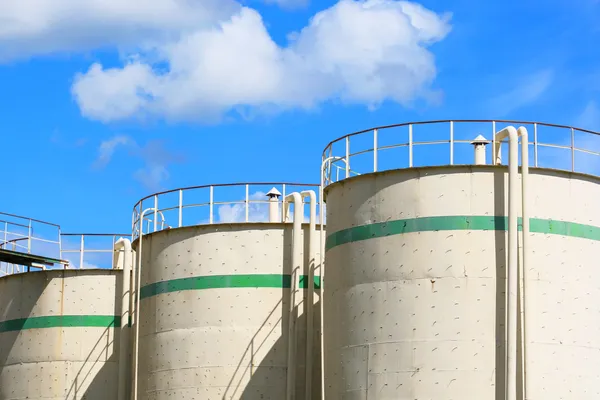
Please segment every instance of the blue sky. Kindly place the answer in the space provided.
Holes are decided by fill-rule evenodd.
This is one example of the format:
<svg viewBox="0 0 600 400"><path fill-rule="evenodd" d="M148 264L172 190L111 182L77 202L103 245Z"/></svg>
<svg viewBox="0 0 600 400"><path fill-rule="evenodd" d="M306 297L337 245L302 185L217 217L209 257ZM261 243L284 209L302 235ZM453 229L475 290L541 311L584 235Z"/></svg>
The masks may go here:
<svg viewBox="0 0 600 400"><path fill-rule="evenodd" d="M72 0L45 0L28 7L32 0L0 4L0 133L4 171L0 210L55 222L68 232L130 232L131 210L138 199L156 191L192 185L252 181L318 182L321 151L331 139L372 126L416 120L461 118L537 120L600 130L600 53L599 2L594 0L562 1L511 1L495 2L427 0L419 3L373 0L364 2L299 0L182 2L174 0L151 0L144 10L118 0L96 0L83 3Z"/></svg>

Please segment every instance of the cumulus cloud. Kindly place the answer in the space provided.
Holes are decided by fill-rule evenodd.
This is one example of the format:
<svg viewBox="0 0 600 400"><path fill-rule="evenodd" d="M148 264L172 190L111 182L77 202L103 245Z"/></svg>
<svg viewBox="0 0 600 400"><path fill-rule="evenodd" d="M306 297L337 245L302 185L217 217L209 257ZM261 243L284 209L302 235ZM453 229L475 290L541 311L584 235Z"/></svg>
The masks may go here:
<svg viewBox="0 0 600 400"><path fill-rule="evenodd" d="M84 51L100 47L123 46L150 46L166 40L175 40L183 33L206 27L214 26L218 21L228 18L242 6L232 0L207 0L197 1L175 0L149 0L142 3L117 0L20 0L0 2L0 61L36 55L57 52Z"/></svg>
<svg viewBox="0 0 600 400"><path fill-rule="evenodd" d="M133 118L156 117L174 120L217 121L231 111L273 112L294 108L313 109L324 102L335 101L350 104L363 104L374 109L387 99L408 107L417 99L428 99L436 93L430 88L436 76L435 56L427 49L430 45L443 39L450 32L449 15L439 15L415 3L392 0L342 0L333 6L316 14L302 30L290 34L286 46L278 45L269 34L260 13L248 7L228 7L229 13L206 11L204 22L191 27L184 16L168 19L182 21L182 29L172 35L150 35L151 40L140 41L136 52L132 52L121 67L107 67L95 62L87 71L76 76L71 90L84 116L105 122Z"/></svg>

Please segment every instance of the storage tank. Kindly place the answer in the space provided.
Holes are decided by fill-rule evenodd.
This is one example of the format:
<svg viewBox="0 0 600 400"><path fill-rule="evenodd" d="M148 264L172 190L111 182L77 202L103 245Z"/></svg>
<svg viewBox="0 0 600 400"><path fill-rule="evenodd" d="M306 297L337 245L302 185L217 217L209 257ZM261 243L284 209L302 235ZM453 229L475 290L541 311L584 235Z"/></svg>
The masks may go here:
<svg viewBox="0 0 600 400"><path fill-rule="evenodd" d="M503 124L528 127L530 142L530 168L509 177L509 168L498 163L496 143L472 166L473 150L468 148L468 139L486 131L489 139L500 140L505 132L495 121L472 121L461 125L463 137L457 137L457 120L431 123L407 124L365 131L329 144L324 155L324 175L328 230L326 244L324 318L325 393L327 399L458 399L463 400L504 399L535 399L596 399L600 394L600 271L596 261L600 246L600 180L591 174L597 174L598 149L592 149L594 134L568 127L513 122ZM512 216L522 217L522 195L525 200L530 233L517 236L518 254L507 233ZM393 156L382 169L381 164L385 149L404 149L406 158ZM451 150L442 155L432 146L415 147L424 142L442 144ZM566 148L561 157L546 151L545 143ZM446 138L419 137L419 132L447 134ZM541 134L553 130L558 131L554 142ZM369 134L367 150L357 138ZM358 160L353 154L372 154L369 160ZM592 165L580 149L594 156ZM485 140L472 143L477 147L489 143ZM518 230L523 230L523 219L518 219ZM507 280L516 284L507 292ZM389 134L386 143L382 143L382 134ZM522 174L528 179L522 187Z"/></svg>
<svg viewBox="0 0 600 400"><path fill-rule="evenodd" d="M0 400L34 399L73 400L94 400L117 399L118 371L121 313L121 270L100 270L96 269L62 270L44 270L0 277Z"/></svg>
<svg viewBox="0 0 600 400"><path fill-rule="evenodd" d="M137 360L134 354L134 389L139 400L188 399L320 399L320 315L318 311L318 277L311 286L307 276L321 274L316 261L319 257L317 226L313 228L311 245L308 207L295 203L291 208L300 212L300 219L291 213L282 213L282 202L292 192L303 193L304 203L310 202L309 190L318 192L318 185L280 184L246 184L240 185L218 185L179 189L145 198L134 208L134 232L137 239L132 245L141 256L139 325L134 320L138 341ZM292 220L300 222L308 223L298 224L296 237ZM312 344L307 342L307 330L311 332ZM307 395L307 380L311 388Z"/></svg>

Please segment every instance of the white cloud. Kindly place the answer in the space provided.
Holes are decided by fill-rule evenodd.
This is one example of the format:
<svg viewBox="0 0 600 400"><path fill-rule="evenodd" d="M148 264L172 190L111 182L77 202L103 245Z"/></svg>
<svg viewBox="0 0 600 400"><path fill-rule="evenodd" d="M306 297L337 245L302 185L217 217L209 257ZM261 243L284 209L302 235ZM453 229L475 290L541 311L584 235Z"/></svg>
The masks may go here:
<svg viewBox="0 0 600 400"><path fill-rule="evenodd" d="M525 77L519 81L517 85L508 91L491 99L489 106L494 114L500 116L505 116L518 109L533 103L543 95L553 82L554 74L552 70L547 69L538 71Z"/></svg>
<svg viewBox="0 0 600 400"><path fill-rule="evenodd" d="M210 27L220 20L228 18L241 7L234 0L211 0L193 1L171 0L150 0L140 3L132 1L110 0L20 0L0 2L0 60L5 60L55 52L84 51L95 48L114 46L151 46L155 43L179 37L184 32L192 31L201 27Z"/></svg>
<svg viewBox="0 0 600 400"><path fill-rule="evenodd" d="M439 15L415 3L392 0L342 0L330 8L316 14L304 29L289 36L289 44L284 47L277 45L269 34L260 14L251 8L241 7L227 18L215 13L211 23L202 23L193 28L184 23L178 34L166 35L152 41L137 41L138 51L133 52L122 67L108 68L96 63L86 72L77 76L71 90L84 116L106 122L131 118L156 117L177 120L215 121L232 110L242 113L246 110L261 112L278 111L294 108L311 109L326 101L361 104L374 108L387 99L408 107L417 98L429 99L434 92L429 88L436 76L434 56L426 47L443 39L451 31L447 15Z"/></svg>
<svg viewBox="0 0 600 400"><path fill-rule="evenodd" d="M266 192L258 191L249 195L250 203L248 213L248 222L269 222L269 205L267 202ZM226 223L245 222L245 205L242 198L239 203L222 205L217 208L217 217L216 222ZM305 203L304 209L303 222L308 223L310 219L309 208ZM293 222L294 217L292 209L289 216L289 222ZM319 222L319 215L317 212L316 219L317 225ZM281 204L279 204L279 215L281 218ZM208 223L208 220L202 221L199 223Z"/></svg>
<svg viewBox="0 0 600 400"><path fill-rule="evenodd" d="M309 0L265 0L263 1L267 4L274 4L285 10L291 10L300 8L305 7L309 4Z"/></svg>
<svg viewBox="0 0 600 400"><path fill-rule="evenodd" d="M118 135L108 140L101 142L98 151L98 157L93 165L100 168L106 166L111 160L113 155L118 147L123 145L127 145L132 143L132 139L127 136L122 135Z"/></svg>
<svg viewBox="0 0 600 400"><path fill-rule="evenodd" d="M118 135L110 139L101 142L98 152L98 157L93 165L99 167L104 167L109 163L118 147L121 146L128 148L131 155L142 160L143 166L135 171L133 174L134 179L138 180L143 186L152 191L158 191L162 189L162 185L170 176L168 170L168 166L174 163L182 162L183 156L167 149L162 141L150 141L143 145L138 144L133 138L123 135Z"/></svg>
<svg viewBox="0 0 600 400"><path fill-rule="evenodd" d="M269 204L256 202L260 200L265 201L267 200L266 193L258 191L249 195L250 202L248 212L249 218L249 222L269 222ZM228 204L222 205L217 208L217 213L218 217L217 222L229 223L240 222L245 222L246 211L246 204L237 203L235 204Z"/></svg>
<svg viewBox="0 0 600 400"><path fill-rule="evenodd" d="M600 130L600 109L594 100L588 102L586 106L579 116L576 119L576 127L592 130Z"/></svg>

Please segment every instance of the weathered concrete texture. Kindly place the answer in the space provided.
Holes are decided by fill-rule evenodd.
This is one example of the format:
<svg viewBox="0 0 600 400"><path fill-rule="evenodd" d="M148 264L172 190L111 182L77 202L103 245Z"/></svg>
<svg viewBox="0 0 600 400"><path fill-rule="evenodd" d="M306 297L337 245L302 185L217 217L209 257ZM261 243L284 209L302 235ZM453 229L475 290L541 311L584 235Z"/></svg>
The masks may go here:
<svg viewBox="0 0 600 400"><path fill-rule="evenodd" d="M248 224L244 223L197 226L161 231L143 237L140 324L139 375L139 400L232 399L285 399L290 298L289 280L291 261L292 224ZM296 399L304 399L305 379L306 316L305 309L306 289L299 289L294 295L296 348ZM314 312L314 360L313 399L320 399L319 313ZM302 254L308 266L308 252L306 247ZM302 240L308 245L306 224ZM314 308L318 310L318 293L316 293ZM296 279L308 271L296 271Z"/></svg>
<svg viewBox="0 0 600 400"><path fill-rule="evenodd" d="M73 400L83 399L94 400L116 399L117 393L119 331L113 328L115 317L120 315L121 271L111 270L55 270L33 272L0 278L0 400L34 399Z"/></svg>
<svg viewBox="0 0 600 400"><path fill-rule="evenodd" d="M326 256L325 329L326 393L327 399L398 400L452 399L457 400L504 399L504 350L506 234L502 223L489 219L491 231L480 224L488 216L505 216L507 212L507 169L500 167L464 167L456 166L392 171L353 178L330 186L327 190L327 222L330 235L349 228L386 222L375 229L364 228L331 244ZM573 226L561 232L550 219L600 227L600 181L581 175L530 168L530 218L542 220L530 234L529 279L529 308L525 312L531 323L527 350L531 361L527 371L534 381L527 399L599 399L600 393L600 273L597 263L600 246L597 228ZM477 216L479 225L459 226L446 216ZM588 237L577 237L577 230L583 230ZM413 220L424 217L442 217L437 219ZM395 220L406 220L391 228Z"/></svg>

